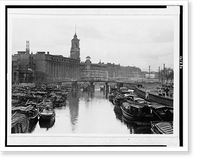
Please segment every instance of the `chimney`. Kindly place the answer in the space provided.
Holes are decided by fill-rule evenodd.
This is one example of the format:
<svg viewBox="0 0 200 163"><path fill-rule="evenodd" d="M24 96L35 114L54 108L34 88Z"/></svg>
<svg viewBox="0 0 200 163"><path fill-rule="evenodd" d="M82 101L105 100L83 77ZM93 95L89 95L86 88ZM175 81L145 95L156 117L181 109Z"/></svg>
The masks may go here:
<svg viewBox="0 0 200 163"><path fill-rule="evenodd" d="M30 54L29 41L26 41L26 54Z"/></svg>

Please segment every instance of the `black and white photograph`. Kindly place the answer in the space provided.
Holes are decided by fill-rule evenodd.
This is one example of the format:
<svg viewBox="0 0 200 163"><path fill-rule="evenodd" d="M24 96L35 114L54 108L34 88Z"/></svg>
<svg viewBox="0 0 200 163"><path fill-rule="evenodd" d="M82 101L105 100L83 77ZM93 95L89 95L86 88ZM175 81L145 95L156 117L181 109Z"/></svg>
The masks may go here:
<svg viewBox="0 0 200 163"><path fill-rule="evenodd" d="M187 147L186 137L183 132L183 121L187 122L186 114L188 107L182 103L187 102L183 96L183 82L187 75L184 76L183 68L187 69L187 64L183 65L183 58L187 56L184 36L185 10L184 5L154 4L148 5L60 5L11 5L5 6L5 38L6 45L5 49L7 74L6 87L5 132L5 147L12 147L90 147L161 147L164 151L168 147Z"/></svg>

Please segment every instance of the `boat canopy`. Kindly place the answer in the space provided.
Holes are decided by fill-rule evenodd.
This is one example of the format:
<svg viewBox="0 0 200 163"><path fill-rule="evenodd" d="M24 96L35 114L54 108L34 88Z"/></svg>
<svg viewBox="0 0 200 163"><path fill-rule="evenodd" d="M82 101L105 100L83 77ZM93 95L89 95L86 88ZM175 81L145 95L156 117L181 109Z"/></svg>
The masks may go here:
<svg viewBox="0 0 200 163"><path fill-rule="evenodd" d="M126 87L121 87L120 90L126 90L127 92L128 88Z"/></svg>
<svg viewBox="0 0 200 163"><path fill-rule="evenodd" d="M139 109L143 108L144 107L146 106L144 105L136 104L125 102L124 101L123 105L126 109L130 109L132 107Z"/></svg>

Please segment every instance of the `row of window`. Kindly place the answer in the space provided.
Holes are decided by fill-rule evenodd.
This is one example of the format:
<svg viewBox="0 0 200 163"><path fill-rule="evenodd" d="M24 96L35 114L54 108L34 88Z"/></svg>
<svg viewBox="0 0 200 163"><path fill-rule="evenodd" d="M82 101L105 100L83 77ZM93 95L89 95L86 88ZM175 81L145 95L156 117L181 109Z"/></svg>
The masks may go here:
<svg viewBox="0 0 200 163"><path fill-rule="evenodd" d="M48 57L47 60L51 60L56 61L68 63L77 64L79 62L75 61L74 61L66 59L60 59L52 57Z"/></svg>

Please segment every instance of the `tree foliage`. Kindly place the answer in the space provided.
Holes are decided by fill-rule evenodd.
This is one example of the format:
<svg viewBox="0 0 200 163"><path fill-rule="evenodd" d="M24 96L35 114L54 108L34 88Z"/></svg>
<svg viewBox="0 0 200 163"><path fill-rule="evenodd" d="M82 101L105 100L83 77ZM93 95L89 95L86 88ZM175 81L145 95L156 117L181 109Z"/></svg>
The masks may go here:
<svg viewBox="0 0 200 163"><path fill-rule="evenodd" d="M162 81L163 82L167 82L165 83L172 82L174 78L174 73L173 69L169 68L166 68L160 71L160 77Z"/></svg>
<svg viewBox="0 0 200 163"><path fill-rule="evenodd" d="M47 82L49 76L45 73L41 71L35 71L35 79L36 83L42 83Z"/></svg>

